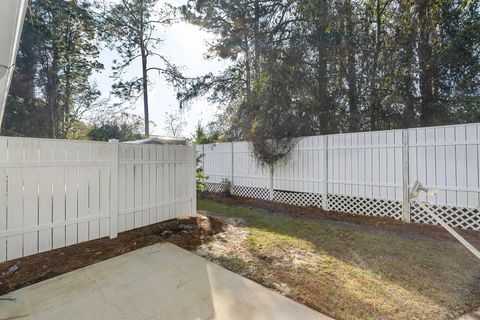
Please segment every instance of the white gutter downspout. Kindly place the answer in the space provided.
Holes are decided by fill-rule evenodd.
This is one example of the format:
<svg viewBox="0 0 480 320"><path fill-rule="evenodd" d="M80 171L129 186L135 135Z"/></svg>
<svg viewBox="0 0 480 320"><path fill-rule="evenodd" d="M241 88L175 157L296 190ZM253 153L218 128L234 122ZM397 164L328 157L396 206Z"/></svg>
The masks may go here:
<svg viewBox="0 0 480 320"><path fill-rule="evenodd" d="M3 117L7 98L15 66L15 62L18 50L27 6L27 0L2 0L3 4L7 2L14 4L17 9L15 13L16 17L13 28L13 37L10 39L0 39L0 44L10 49L9 61L8 61L7 65L0 65L0 83L4 82L5 86L3 91L0 90L0 134L1 132L1 126L3 122ZM1 28L7 29L11 26L0 25Z"/></svg>

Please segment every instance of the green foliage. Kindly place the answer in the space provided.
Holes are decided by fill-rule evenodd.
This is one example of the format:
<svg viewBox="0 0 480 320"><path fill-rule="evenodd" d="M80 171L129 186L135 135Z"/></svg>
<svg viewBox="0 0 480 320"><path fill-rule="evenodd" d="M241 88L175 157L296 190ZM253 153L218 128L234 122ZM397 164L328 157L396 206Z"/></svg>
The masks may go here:
<svg viewBox="0 0 480 320"><path fill-rule="evenodd" d="M229 196L231 193L232 187L232 183L229 179L225 178L223 178L220 183L222 192L224 192L228 194Z"/></svg>
<svg viewBox="0 0 480 320"><path fill-rule="evenodd" d="M196 190L202 192L206 191L207 189L206 181L209 177L205 175L203 168L199 167L199 165L202 161L202 158L206 155L202 154L201 154L196 157L196 167L197 165L196 173Z"/></svg>
<svg viewBox="0 0 480 320"><path fill-rule="evenodd" d="M134 122L126 122L112 121L93 125L86 135L86 139L90 140L99 141L107 141L111 139L117 139L120 141L131 141L145 138L141 132L142 126L138 121Z"/></svg>
<svg viewBox="0 0 480 320"><path fill-rule="evenodd" d="M228 67L217 75L209 74L188 83L187 89L179 94L179 99L188 100L200 95L208 94L211 102L222 106L219 137L225 136L229 139L247 139L253 142L255 154L261 162L272 163L288 155L296 136L387 129L480 121L480 1L380 0L357 1L307 0L295 1L281 0L251 1L191 0L181 8L187 20L204 28L217 36L210 44L210 56L228 61Z"/></svg>
<svg viewBox="0 0 480 320"><path fill-rule="evenodd" d="M204 144L208 143L207 135L206 134L205 129L201 124L199 121L195 130L195 134L193 137L193 142L196 144ZM198 161L197 159L197 163L198 165Z"/></svg>
<svg viewBox="0 0 480 320"><path fill-rule="evenodd" d="M202 192L207 190L206 181L208 178L208 176L206 176L203 170L204 169L199 168L196 172L196 190Z"/></svg>
<svg viewBox="0 0 480 320"><path fill-rule="evenodd" d="M82 0L78 1L58 0L31 0L29 4L22 35L13 79L5 112L5 119L4 128L8 132L15 132L19 134L28 136L65 138L74 123L80 119L87 110L94 108L100 92L88 81L91 73L104 67L97 61L99 53L95 37L97 28L97 23L93 15L91 1Z"/></svg>

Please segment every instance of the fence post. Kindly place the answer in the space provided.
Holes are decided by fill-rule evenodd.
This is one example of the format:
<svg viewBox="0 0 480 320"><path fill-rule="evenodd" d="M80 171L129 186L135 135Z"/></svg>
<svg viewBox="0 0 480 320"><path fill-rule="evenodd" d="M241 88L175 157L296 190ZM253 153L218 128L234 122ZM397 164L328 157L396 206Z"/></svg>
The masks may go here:
<svg viewBox="0 0 480 320"><path fill-rule="evenodd" d="M231 177L232 191L233 193L234 179L234 143L232 140L231 145Z"/></svg>
<svg viewBox="0 0 480 320"><path fill-rule="evenodd" d="M329 210L328 205L328 135L324 135L324 147L323 168L324 186L324 190L322 198L322 209L326 211L328 211Z"/></svg>
<svg viewBox="0 0 480 320"><path fill-rule="evenodd" d="M273 164L270 164L269 167L269 189L268 187L269 195L269 200L272 201L274 200L273 180L274 170Z"/></svg>
<svg viewBox="0 0 480 320"><path fill-rule="evenodd" d="M197 197L196 182L196 178L197 166L196 168L197 163L197 159L196 144L192 144L193 149L192 154L193 152L193 164L192 162L193 171L192 169L193 181L191 195L191 213L192 215L196 215L197 211ZM204 150L204 147L201 149Z"/></svg>
<svg viewBox="0 0 480 320"><path fill-rule="evenodd" d="M411 217L409 195L409 146L408 129L402 129L402 167L403 189L402 215L402 220L405 222L411 222Z"/></svg>
<svg viewBox="0 0 480 320"><path fill-rule="evenodd" d="M118 234L118 185L119 183L118 178L119 156L119 140L115 139L109 140L110 146L110 210L109 214L110 222L110 239L116 238Z"/></svg>

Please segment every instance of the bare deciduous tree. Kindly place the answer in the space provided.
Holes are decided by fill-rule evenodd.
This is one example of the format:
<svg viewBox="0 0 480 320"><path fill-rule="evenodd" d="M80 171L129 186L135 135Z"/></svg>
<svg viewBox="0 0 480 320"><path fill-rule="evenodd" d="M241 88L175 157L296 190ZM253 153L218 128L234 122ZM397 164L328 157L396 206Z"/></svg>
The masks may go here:
<svg viewBox="0 0 480 320"><path fill-rule="evenodd" d="M174 137L179 137L183 132L187 123L186 122L182 114L178 112L177 113L173 113L165 112L165 125L164 129L166 130L168 135Z"/></svg>

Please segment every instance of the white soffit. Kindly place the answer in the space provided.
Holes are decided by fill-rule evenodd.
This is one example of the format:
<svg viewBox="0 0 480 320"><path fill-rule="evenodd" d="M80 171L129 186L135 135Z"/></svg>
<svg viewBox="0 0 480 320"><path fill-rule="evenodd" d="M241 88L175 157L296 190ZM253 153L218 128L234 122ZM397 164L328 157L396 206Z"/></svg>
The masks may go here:
<svg viewBox="0 0 480 320"><path fill-rule="evenodd" d="M27 0L0 0L0 127L2 122L6 100L11 80L14 70L14 66L21 34L27 6Z"/></svg>

